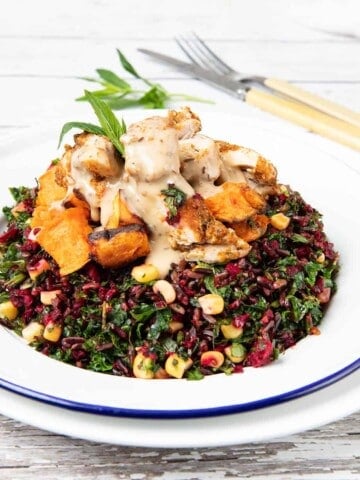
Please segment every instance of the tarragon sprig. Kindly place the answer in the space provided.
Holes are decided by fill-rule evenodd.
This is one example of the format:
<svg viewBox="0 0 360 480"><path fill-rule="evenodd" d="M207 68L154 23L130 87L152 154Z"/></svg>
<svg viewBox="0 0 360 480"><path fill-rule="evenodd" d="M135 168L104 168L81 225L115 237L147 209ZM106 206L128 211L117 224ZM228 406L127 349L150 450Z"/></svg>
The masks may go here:
<svg viewBox="0 0 360 480"><path fill-rule="evenodd" d="M124 120L119 121L118 119L112 111L108 104L89 91L85 90L84 97L91 105L99 121L100 126L85 122L72 121L64 124L60 133L59 144L60 145L66 133L68 133L71 129L76 128L83 130L87 132L108 137L120 154L124 156L124 148L120 140L121 135L126 132L126 126Z"/></svg>
<svg viewBox="0 0 360 480"><path fill-rule="evenodd" d="M141 81L146 85L146 89L136 89L128 82L111 70L100 68L96 70L99 78L85 77L80 77L84 80L99 84L102 88L90 92L95 96L102 99L109 105L111 109L116 110L139 106L144 108L157 109L165 108L169 102L177 100L203 102L208 103L213 103L207 100L184 94L172 93L168 92L163 86L158 83L154 83L140 75L138 72L121 51L117 48L117 52L122 68L136 79ZM88 100L86 95L77 98L78 101Z"/></svg>

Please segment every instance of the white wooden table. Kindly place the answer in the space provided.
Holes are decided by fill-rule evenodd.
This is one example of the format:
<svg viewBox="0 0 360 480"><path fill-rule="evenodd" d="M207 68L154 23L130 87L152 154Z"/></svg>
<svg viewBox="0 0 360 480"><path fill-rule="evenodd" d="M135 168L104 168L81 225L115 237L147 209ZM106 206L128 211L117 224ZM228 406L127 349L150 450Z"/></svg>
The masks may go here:
<svg viewBox="0 0 360 480"><path fill-rule="evenodd" d="M44 0L13 0L2 4L0 38L0 139L20 132L36 124L45 124L55 118L59 123L84 117L87 106L73 101L89 85L75 77L92 75L97 67L118 69L115 48L120 48L144 75L163 84L170 91L184 92L215 100L214 105L201 105L201 110L234 112L252 119L267 120L275 129L285 124L281 120L261 112L196 81L149 60L136 51L139 46L181 55L173 40L173 35L193 30L208 41L233 66L244 71L284 78L360 111L360 39L359 4L357 0L304 0L300 2L255 0L183 0L179 2L168 0L67 0L48 2ZM215 448L169 450L120 447L67 438L39 430L0 415L0 479L100 479L104 480L117 479L233 479L237 478L268 479L360 479L360 416L359 412L332 424L314 430L264 443ZM354 165L360 161L359 153L309 134L309 141ZM195 111L200 106L194 102Z"/></svg>

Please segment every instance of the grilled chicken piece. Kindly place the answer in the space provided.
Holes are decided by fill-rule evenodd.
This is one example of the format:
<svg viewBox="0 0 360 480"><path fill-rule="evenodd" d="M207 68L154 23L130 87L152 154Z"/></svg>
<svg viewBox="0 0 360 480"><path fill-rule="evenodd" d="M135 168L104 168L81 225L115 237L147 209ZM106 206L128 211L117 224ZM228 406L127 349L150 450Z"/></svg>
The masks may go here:
<svg viewBox="0 0 360 480"><path fill-rule="evenodd" d="M230 261L246 256L251 248L240 248L236 245L228 245L224 244L222 245L203 245L197 246L188 251L185 252L184 255L185 260L190 261L201 261L209 264L218 263L227 263Z"/></svg>
<svg viewBox="0 0 360 480"><path fill-rule="evenodd" d="M255 181L261 184L268 185L275 185L277 181L277 171L273 164L266 160L264 157L260 156L256 164L254 169L250 170L250 174L251 172Z"/></svg>
<svg viewBox="0 0 360 480"><path fill-rule="evenodd" d="M258 153L251 149L232 144L227 142L221 141L216 141L222 161L228 166L234 167L249 168L254 168L257 162L260 155Z"/></svg>
<svg viewBox="0 0 360 480"><path fill-rule="evenodd" d="M238 167L233 167L228 165L223 162L221 164L220 182L218 183L229 182L243 183L245 184L247 183L247 179L245 175L242 170Z"/></svg>
<svg viewBox="0 0 360 480"><path fill-rule="evenodd" d="M246 183L246 178L242 171L239 167L239 162L242 163L246 160L250 163L257 163L252 160L247 158L246 152L243 148L233 144L216 140L215 142L218 150L221 161L221 167L220 178L221 182L229 182Z"/></svg>
<svg viewBox="0 0 360 480"><path fill-rule="evenodd" d="M262 194L266 189L262 188L266 185L275 186L277 179L277 172L275 167L266 159L254 150L225 142L220 141L216 141L217 145L223 165L221 173L221 177L222 181L245 182L250 182L253 187L258 189ZM237 179L240 170L241 180ZM270 193L273 189L267 189Z"/></svg>
<svg viewBox="0 0 360 480"><path fill-rule="evenodd" d="M86 173L86 177L93 176L98 178L96 179L120 175L120 164L113 145L106 137L84 132L78 135L74 135L75 146L65 145L65 151L60 161L57 165L57 176L56 180L58 184L66 187L76 179L71 179L72 173L75 178L78 170Z"/></svg>
<svg viewBox="0 0 360 480"><path fill-rule="evenodd" d="M204 203L204 201L200 195L195 195L189 198L179 210L179 224L171 230L169 234L169 240L172 247L180 250L185 251L185 258L193 260L200 260L213 263L216 262L226 262L247 255L250 249L249 244L237 236L232 228L227 228L224 224L215 219Z"/></svg>
<svg viewBox="0 0 360 480"><path fill-rule="evenodd" d="M155 116L133 124L129 126L127 132L121 136L121 140L125 148L125 173L136 178L141 181L152 182L158 179L174 172L178 173L180 169L180 164L178 146L178 134L172 123L168 118Z"/></svg>
<svg viewBox="0 0 360 480"><path fill-rule="evenodd" d="M189 139L180 140L179 144L181 168L181 172L184 178L193 186L194 190L203 196L207 196L213 193L216 189L214 182L219 178L220 174L221 161L219 155L215 142L210 138L198 133Z"/></svg>
<svg viewBox="0 0 360 480"><path fill-rule="evenodd" d="M87 133L86 132L75 136L75 145L71 152L71 169L85 170L98 177L106 178L120 175L121 171L120 163L117 157L116 151L109 139L103 136Z"/></svg>
<svg viewBox="0 0 360 480"><path fill-rule="evenodd" d="M67 147L63 156L58 165L57 174L57 182L68 189L67 194L63 201L64 204L74 195L85 200L88 204L90 208L92 221L100 221L100 210L101 200L107 187L107 180L120 176L122 168L113 144L104 136L92 134L85 132L74 136L75 143L74 147Z"/></svg>
<svg viewBox="0 0 360 480"><path fill-rule="evenodd" d="M177 135L179 140L184 139L188 139L192 137L201 130L201 122L198 116L192 112L189 107L185 107L177 111L173 110L168 113L168 117L169 123L177 131Z"/></svg>

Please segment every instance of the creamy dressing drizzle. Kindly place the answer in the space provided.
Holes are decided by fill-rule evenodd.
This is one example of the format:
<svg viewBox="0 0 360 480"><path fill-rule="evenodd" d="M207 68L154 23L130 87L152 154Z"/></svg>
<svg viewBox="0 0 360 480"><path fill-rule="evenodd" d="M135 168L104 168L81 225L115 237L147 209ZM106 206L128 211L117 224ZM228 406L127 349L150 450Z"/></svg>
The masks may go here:
<svg viewBox="0 0 360 480"><path fill-rule="evenodd" d="M246 177L239 167L232 166L227 164L223 163L221 167L221 170L220 179L222 183L227 181L231 182L240 183L247 183Z"/></svg>
<svg viewBox="0 0 360 480"><path fill-rule="evenodd" d="M113 212L114 204L114 200L116 196L123 186L123 182L122 178L113 178L115 179L108 180L105 185L105 189L100 202L100 222L102 226L106 227Z"/></svg>
<svg viewBox="0 0 360 480"><path fill-rule="evenodd" d="M182 253L171 248L167 237L172 227L166 221L167 212L162 191L174 185L188 196L192 196L194 191L190 184L186 181L180 173L180 162L178 132L169 125L167 118L159 117L152 117L129 127L127 134L121 137L125 147L125 163L122 194L130 209L146 223L151 233L150 239L151 251L145 262L154 264L158 269L162 277L166 276L172 263L178 263L182 257Z"/></svg>
<svg viewBox="0 0 360 480"><path fill-rule="evenodd" d="M182 256L182 252L172 249L168 240L168 235L172 227L166 222L167 211L161 191L168 188L170 184L174 185L185 193L190 196L194 194L192 187L183 179L180 174L173 173L151 182L143 181L138 181L132 176L128 176L128 181L123 183L122 194L126 202L131 208L133 212L141 218L147 225L151 233L150 241L151 247L151 251L146 260L146 263L151 263L157 267L162 277L166 276L170 267L171 263L178 263Z"/></svg>
<svg viewBox="0 0 360 480"><path fill-rule="evenodd" d="M67 197L76 191L80 193L82 197L86 200L90 207L91 219L96 222L100 220L100 199L94 185L94 179L92 174L86 170L81 168L77 168L72 166L71 171L71 177L73 180L73 185L69 185Z"/></svg>

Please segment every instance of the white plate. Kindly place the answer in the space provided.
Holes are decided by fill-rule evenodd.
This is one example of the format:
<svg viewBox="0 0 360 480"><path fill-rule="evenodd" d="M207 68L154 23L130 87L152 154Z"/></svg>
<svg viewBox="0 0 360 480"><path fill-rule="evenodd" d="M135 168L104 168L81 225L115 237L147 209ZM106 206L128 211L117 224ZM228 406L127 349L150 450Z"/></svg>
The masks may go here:
<svg viewBox="0 0 360 480"><path fill-rule="evenodd" d="M360 408L360 368L357 371L334 384L311 394L279 405L241 413L203 418L181 419L145 419L107 416L85 413L41 403L5 390L0 389L0 406L2 413L12 418L42 429L56 433L86 440L136 447L163 448L189 448L216 447L254 442L263 442L316 428L349 415Z"/></svg>
<svg viewBox="0 0 360 480"><path fill-rule="evenodd" d="M279 180L299 190L307 201L324 213L325 230L341 255L341 272L338 278L338 292L333 299L321 327L322 335L308 337L286 352L279 360L264 368L246 368L244 373L227 376L221 374L208 377L198 382L183 380L146 380L117 377L86 371L49 359L25 345L20 338L3 328L0 329L0 386L14 392L58 406L62 406L78 411L127 417L170 418L198 417L248 411L294 399L330 385L360 367L358 340L360 333L358 291L358 280L360 272L360 220L357 209L360 202L359 173L330 155L307 145L303 134L297 140L267 128L266 124L250 124L243 119L232 115L206 113L201 116L204 134L254 148L266 156L279 168ZM17 138L2 145L0 151L3 168L0 183L0 205L8 204L10 198L6 191L9 186L31 185L51 160L57 156L56 144L59 128L58 124L55 129L49 127L45 132L35 131L23 133ZM135 116L126 114L125 119L145 116L146 112L136 112Z"/></svg>

